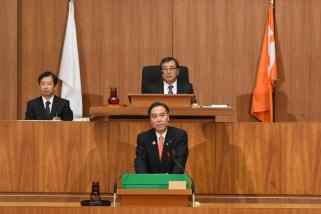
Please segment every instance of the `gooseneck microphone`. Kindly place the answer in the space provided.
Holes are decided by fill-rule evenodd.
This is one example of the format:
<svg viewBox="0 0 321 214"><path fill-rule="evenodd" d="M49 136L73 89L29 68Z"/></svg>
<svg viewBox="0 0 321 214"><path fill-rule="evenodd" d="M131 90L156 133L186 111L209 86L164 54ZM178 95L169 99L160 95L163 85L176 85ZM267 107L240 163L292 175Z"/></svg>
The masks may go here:
<svg viewBox="0 0 321 214"><path fill-rule="evenodd" d="M167 156L173 159L174 161L181 170L190 178L191 182L192 198L192 206L195 207L195 194L194 181L190 174L188 174L182 166L176 159L175 156L176 158L176 151L174 150L170 151L172 152L167 151Z"/></svg>
<svg viewBox="0 0 321 214"><path fill-rule="evenodd" d="M114 183L114 187L113 202L113 206L116 207L116 199L117 183L122 176L130 171L136 164L137 163L131 163L128 168L124 171L115 179Z"/></svg>

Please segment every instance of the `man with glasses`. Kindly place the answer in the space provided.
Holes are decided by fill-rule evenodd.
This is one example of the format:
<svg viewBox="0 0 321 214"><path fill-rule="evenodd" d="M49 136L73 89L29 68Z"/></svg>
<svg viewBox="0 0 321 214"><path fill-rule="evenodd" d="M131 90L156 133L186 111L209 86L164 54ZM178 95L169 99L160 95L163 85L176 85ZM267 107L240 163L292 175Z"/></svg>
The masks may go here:
<svg viewBox="0 0 321 214"><path fill-rule="evenodd" d="M155 83L148 86L147 85L146 93L157 94L194 94L193 87L191 83L181 81L177 78L179 74L179 64L177 60L175 58L171 57L166 57L161 60L160 64L162 79L163 80L159 83Z"/></svg>

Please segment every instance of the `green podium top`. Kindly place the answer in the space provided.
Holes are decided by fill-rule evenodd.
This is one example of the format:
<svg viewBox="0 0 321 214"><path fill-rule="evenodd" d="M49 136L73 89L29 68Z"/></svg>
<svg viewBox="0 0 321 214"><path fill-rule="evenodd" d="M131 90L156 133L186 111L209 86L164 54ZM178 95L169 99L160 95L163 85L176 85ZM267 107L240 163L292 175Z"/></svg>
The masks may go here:
<svg viewBox="0 0 321 214"><path fill-rule="evenodd" d="M127 173L123 175L122 180L122 188L125 189L168 189L168 185L169 181L186 181L186 188L190 190L190 181L189 177L185 174L129 174Z"/></svg>

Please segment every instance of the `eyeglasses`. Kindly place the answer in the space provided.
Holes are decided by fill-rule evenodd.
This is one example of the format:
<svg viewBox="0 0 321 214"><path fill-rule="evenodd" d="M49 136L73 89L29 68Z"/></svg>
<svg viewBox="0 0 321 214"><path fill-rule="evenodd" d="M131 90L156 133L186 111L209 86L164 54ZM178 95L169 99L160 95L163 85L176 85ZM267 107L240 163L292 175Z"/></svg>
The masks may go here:
<svg viewBox="0 0 321 214"><path fill-rule="evenodd" d="M168 71L172 72L178 69L179 68L174 67L176 68L172 67L168 67L170 68L162 68L160 69L164 72Z"/></svg>

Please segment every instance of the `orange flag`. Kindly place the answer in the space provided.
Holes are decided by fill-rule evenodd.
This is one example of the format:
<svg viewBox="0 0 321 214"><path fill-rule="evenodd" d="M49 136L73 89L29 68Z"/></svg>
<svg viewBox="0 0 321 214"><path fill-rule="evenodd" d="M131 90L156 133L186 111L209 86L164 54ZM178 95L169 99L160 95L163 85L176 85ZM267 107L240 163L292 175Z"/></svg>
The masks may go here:
<svg viewBox="0 0 321 214"><path fill-rule="evenodd" d="M256 85L255 86L252 97L252 101L251 114L261 121L266 122L273 122L273 102L272 95L274 88L274 83L277 79L276 55L275 48L274 28L273 5L273 0L269 0L268 16L268 20L265 31L263 45L261 52L261 56L259 66L257 73Z"/></svg>

